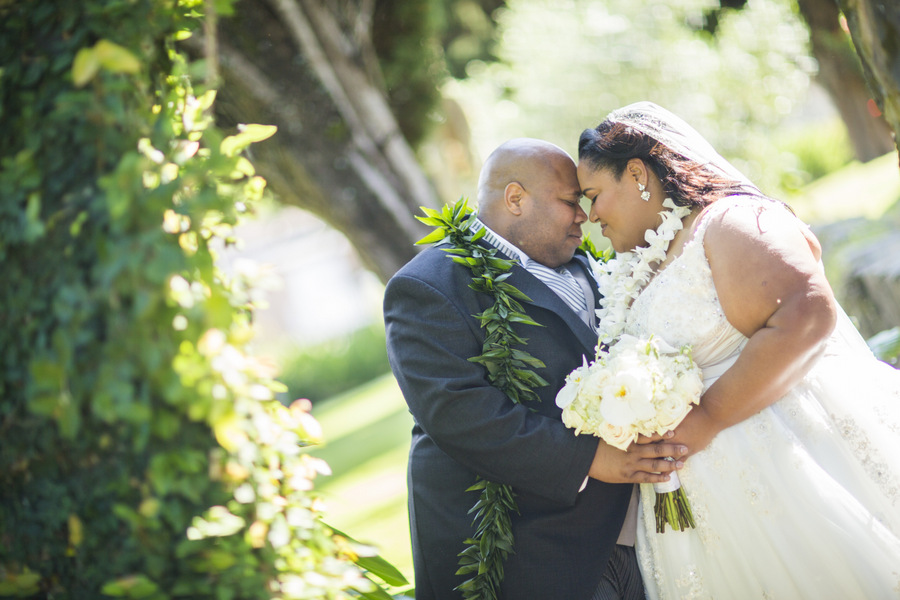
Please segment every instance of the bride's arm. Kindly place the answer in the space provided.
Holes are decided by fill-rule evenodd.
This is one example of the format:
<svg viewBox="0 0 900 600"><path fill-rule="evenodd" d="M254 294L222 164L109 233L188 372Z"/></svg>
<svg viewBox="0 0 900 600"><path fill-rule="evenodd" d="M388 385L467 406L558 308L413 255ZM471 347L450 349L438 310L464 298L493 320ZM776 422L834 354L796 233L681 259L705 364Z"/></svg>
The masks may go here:
<svg viewBox="0 0 900 600"><path fill-rule="evenodd" d="M749 339L736 363L707 390L700 402L677 429L673 441L687 445L691 455L705 448L718 432L751 416L778 400L806 374L821 353L825 341L835 327L836 309L833 293L818 262L818 244L801 223L787 211L775 206L760 212L755 205L733 207L714 217L705 234L704 243L719 299L727 320Z"/></svg>

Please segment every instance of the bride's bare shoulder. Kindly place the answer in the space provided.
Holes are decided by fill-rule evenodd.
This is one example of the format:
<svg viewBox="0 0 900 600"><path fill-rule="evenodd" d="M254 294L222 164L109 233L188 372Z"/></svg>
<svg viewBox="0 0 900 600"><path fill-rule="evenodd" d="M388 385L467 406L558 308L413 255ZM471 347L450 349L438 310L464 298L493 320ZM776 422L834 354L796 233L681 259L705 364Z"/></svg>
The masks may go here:
<svg viewBox="0 0 900 600"><path fill-rule="evenodd" d="M818 262L820 252L818 243L806 227L784 206L735 203L709 213L704 240L705 251L719 298L726 315L735 327L748 336L763 325L785 299L792 297L802 298L817 295L827 295L830 290Z"/></svg>
<svg viewBox="0 0 900 600"><path fill-rule="evenodd" d="M746 251L747 244L763 252L772 246L779 247L786 243L782 250L790 248L801 251L817 261L821 255L821 247L808 227L794 215L786 205L775 201L752 198L730 198L712 204L704 209L698 221L703 229L704 241L708 253L728 252L729 250ZM795 244L802 239L803 244Z"/></svg>

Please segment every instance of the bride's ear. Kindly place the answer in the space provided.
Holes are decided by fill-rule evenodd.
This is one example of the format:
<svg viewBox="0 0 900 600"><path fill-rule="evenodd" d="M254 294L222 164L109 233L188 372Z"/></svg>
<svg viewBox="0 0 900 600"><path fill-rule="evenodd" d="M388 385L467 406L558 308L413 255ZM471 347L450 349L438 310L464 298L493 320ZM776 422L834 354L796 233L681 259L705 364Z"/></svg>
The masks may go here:
<svg viewBox="0 0 900 600"><path fill-rule="evenodd" d="M645 164L640 158L632 158L627 162L625 171L629 178L633 179L637 183L648 185L647 169Z"/></svg>

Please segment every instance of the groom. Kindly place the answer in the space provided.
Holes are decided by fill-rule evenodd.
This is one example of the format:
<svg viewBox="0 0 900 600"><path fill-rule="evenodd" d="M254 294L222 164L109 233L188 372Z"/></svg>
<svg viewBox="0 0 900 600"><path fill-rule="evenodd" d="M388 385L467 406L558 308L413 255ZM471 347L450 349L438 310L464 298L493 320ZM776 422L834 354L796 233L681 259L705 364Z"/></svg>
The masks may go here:
<svg viewBox="0 0 900 600"><path fill-rule="evenodd" d="M399 271L386 286L384 308L388 351L392 368L415 420L409 463L409 509L417 600L461 598L456 588L466 577L455 575L465 540L474 535L470 510L479 494L465 491L478 477L513 486L519 513L511 513L515 552L507 558L501 597L512 600L590 600L594 598L644 598L625 522L635 482L662 482L675 466L659 457L680 456L685 448L671 444L636 446L624 453L590 436L576 436L562 424L555 398L568 373L594 355L596 290L586 258L575 252L581 241L581 226L588 218L579 204L581 193L572 159L562 149L541 140L517 139L503 144L487 158L478 185L479 222L488 229L482 241L517 261L507 281L529 297L523 310L541 326L521 325L516 332L527 340L526 350L547 366L536 370L549 384L536 390L542 401L517 405L489 382L485 367L468 359L481 353L485 333L473 315L486 309L494 299L471 289L472 273L438 248L428 248Z"/></svg>

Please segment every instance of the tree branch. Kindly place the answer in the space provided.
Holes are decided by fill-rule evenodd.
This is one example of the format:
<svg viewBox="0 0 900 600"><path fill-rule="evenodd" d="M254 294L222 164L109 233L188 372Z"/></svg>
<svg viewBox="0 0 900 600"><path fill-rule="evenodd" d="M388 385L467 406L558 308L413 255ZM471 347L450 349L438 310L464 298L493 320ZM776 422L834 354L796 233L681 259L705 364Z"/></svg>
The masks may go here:
<svg viewBox="0 0 900 600"><path fill-rule="evenodd" d="M270 0L277 12L282 16L292 36L303 52L317 76L332 98L351 131L352 139L369 161L397 178L400 185L404 186L409 198L416 198L421 205L438 206L440 202L400 130L383 91L367 77L366 72L351 61L346 50L349 42L332 14L316 0ZM360 53L374 53L374 48L357 48Z"/></svg>

